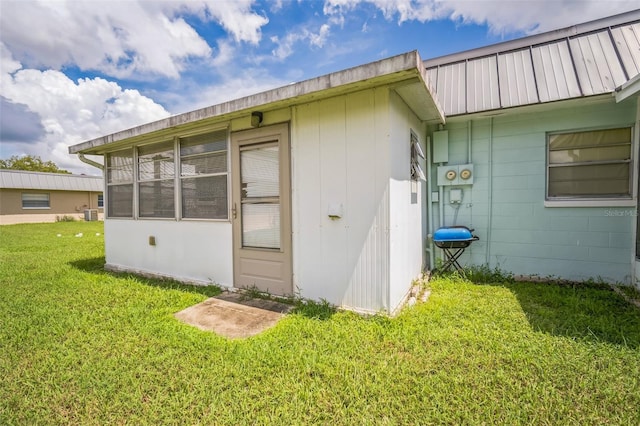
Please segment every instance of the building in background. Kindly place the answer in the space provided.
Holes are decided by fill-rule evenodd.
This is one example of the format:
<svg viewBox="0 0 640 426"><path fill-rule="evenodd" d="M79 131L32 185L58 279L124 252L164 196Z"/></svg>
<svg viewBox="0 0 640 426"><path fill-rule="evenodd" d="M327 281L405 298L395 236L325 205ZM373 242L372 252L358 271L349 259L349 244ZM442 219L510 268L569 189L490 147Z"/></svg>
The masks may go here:
<svg viewBox="0 0 640 426"><path fill-rule="evenodd" d="M54 222L58 220L67 220L71 217L78 220L94 220L103 219L103 178L91 176L11 170L0 170L0 224L32 223L39 222Z"/></svg>

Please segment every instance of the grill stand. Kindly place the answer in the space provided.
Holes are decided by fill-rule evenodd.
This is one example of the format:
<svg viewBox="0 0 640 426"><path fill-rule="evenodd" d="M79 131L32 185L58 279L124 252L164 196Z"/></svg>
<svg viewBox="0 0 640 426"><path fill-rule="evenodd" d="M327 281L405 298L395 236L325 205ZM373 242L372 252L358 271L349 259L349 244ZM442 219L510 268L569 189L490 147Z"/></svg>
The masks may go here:
<svg viewBox="0 0 640 426"><path fill-rule="evenodd" d="M456 269L461 275L465 276L464 270L457 260L464 253L465 249L464 247L460 248L442 248L446 259L443 265L438 269L442 272L448 271L452 267Z"/></svg>

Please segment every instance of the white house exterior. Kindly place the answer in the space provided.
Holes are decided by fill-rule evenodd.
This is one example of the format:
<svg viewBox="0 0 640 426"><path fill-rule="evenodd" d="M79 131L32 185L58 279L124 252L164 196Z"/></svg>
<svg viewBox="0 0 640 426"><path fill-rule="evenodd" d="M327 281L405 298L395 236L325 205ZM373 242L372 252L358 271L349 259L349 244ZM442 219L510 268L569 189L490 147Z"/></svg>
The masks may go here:
<svg viewBox="0 0 640 426"><path fill-rule="evenodd" d="M640 12L632 12L604 20L425 62L413 52L133 128L73 146L70 153L105 155L105 238L107 267L229 287L253 287L278 294L294 294L358 310L394 312L406 298L412 282L425 268L432 269L441 254L429 238L438 227L458 224L473 227L480 240L470 246L462 259L466 264L497 266L516 274L633 283L638 280L636 256L638 196L638 84L635 76L640 74ZM452 180L445 177L452 168L457 172ZM417 169L426 171L426 182Z"/></svg>
<svg viewBox="0 0 640 426"><path fill-rule="evenodd" d="M106 204L105 237L107 267L231 287L252 287L278 294L294 294L364 311L394 311L408 294L412 282L424 269L425 220L424 183L412 173L412 163L426 164L412 145L419 144L424 152L427 122L444 123L443 115L430 90L425 69L417 53L413 52L157 122L71 147L70 152L105 155Z"/></svg>

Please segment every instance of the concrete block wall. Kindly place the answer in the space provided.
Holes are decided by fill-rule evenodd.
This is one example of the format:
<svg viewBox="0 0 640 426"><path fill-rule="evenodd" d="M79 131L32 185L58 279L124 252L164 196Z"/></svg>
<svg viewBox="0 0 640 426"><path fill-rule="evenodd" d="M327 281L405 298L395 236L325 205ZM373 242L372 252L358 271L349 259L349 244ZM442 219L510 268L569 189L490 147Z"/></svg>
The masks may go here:
<svg viewBox="0 0 640 426"><path fill-rule="evenodd" d="M614 207L604 202L594 207L545 207L546 163L546 136L548 132L635 125L636 103L616 104L611 100L580 106L563 106L550 105L542 111L509 113L492 117L450 120L445 129L449 130L449 164L473 163L475 179L473 186L461 186L464 192L463 201L457 213L448 202L448 188L445 188L444 225L460 224L474 227L481 241L473 243L462 258L463 263L496 267L516 274L577 280L600 279L611 282L632 283L634 258L636 207ZM435 175L431 179L433 191L437 190ZM432 214L438 217L437 206L433 204ZM471 140L471 152L469 153L469 135Z"/></svg>

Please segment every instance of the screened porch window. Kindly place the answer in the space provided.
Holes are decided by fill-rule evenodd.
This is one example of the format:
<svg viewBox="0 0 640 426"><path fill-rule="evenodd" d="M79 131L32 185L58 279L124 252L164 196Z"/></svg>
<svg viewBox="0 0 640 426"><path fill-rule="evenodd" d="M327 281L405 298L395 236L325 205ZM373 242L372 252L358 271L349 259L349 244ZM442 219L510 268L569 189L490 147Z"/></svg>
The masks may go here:
<svg viewBox="0 0 640 426"><path fill-rule="evenodd" d="M172 141L159 144L138 147L138 165L139 217L175 218L175 210L174 184L175 176L174 146Z"/></svg>
<svg viewBox="0 0 640 426"><path fill-rule="evenodd" d="M547 196L549 200L583 199L608 199L631 198L631 148L632 132L630 127L622 128L566 133L556 133L548 135L548 165Z"/></svg>
<svg viewBox="0 0 640 426"><path fill-rule="evenodd" d="M107 154L106 158L107 172L107 217L129 218L133 218L133 184L134 180L133 167L133 149L128 149Z"/></svg>
<svg viewBox="0 0 640 426"><path fill-rule="evenodd" d="M182 207L182 218L213 219L228 219L227 184L228 180L227 141L227 131L223 130L217 132L180 139L180 176Z"/></svg>
<svg viewBox="0 0 640 426"><path fill-rule="evenodd" d="M22 209L50 209L50 197L48 193L22 193Z"/></svg>

